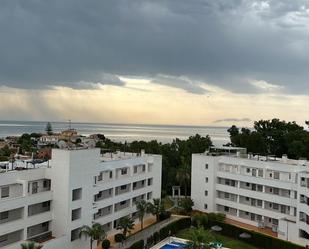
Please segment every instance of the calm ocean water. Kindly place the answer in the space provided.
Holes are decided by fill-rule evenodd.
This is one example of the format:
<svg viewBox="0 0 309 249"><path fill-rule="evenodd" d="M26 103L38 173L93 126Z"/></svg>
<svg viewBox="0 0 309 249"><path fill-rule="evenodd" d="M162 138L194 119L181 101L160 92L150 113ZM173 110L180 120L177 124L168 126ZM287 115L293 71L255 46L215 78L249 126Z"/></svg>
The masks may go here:
<svg viewBox="0 0 309 249"><path fill-rule="evenodd" d="M143 125L121 124L84 123L71 123L71 127L77 129L78 132L83 135L87 135L95 133L102 133L107 137L116 141L125 141L142 140L149 141L155 139L164 143L170 142L175 138L185 139L192 135L199 134L203 136L210 135L214 144L218 145L226 143L230 140L227 131L227 127L196 126L157 125ZM44 132L46 126L46 122L20 121L0 121L0 137L4 137L12 135L20 135L24 133L40 132ZM70 124L63 122L52 122L53 131L57 132L68 128Z"/></svg>

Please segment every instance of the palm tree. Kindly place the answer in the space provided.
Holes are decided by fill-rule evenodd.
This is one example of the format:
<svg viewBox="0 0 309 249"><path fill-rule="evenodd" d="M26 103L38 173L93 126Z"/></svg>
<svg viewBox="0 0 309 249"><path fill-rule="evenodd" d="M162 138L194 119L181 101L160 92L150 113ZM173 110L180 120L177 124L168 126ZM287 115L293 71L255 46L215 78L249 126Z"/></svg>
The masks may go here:
<svg viewBox="0 0 309 249"><path fill-rule="evenodd" d="M160 214L161 214L166 211L165 210L163 205L160 199L153 199L153 203L148 203L149 208L147 209L149 210L151 214L156 216L156 221L158 222L160 218Z"/></svg>
<svg viewBox="0 0 309 249"><path fill-rule="evenodd" d="M195 249L210 248L209 244L214 238L210 233L208 230L205 230L201 227L194 229L190 229L188 234L186 238L190 240L191 242L192 248Z"/></svg>
<svg viewBox="0 0 309 249"><path fill-rule="evenodd" d="M179 168L177 171L176 175L176 179L179 183L180 185L184 187L185 193L185 197L187 197L187 190L191 177L191 172L190 168L189 163L188 164L183 156L181 159L181 163Z"/></svg>
<svg viewBox="0 0 309 249"><path fill-rule="evenodd" d="M134 227L134 222L132 218L130 217L123 217L125 218L121 218L117 227L117 230L122 230L122 233L124 237L125 240L127 236L127 233L131 233L130 232Z"/></svg>
<svg viewBox="0 0 309 249"><path fill-rule="evenodd" d="M80 233L79 232L80 237L85 236L86 238L89 237L90 239L90 249L92 249L92 245L95 240L97 241L97 246L99 245L101 241L102 241L106 238L106 234L104 230L102 225L98 223L94 223L91 227L86 225L81 228Z"/></svg>
<svg viewBox="0 0 309 249"><path fill-rule="evenodd" d="M32 241L30 242L26 242L28 243L21 244L21 248L24 249L41 249L43 246L36 243Z"/></svg>
<svg viewBox="0 0 309 249"><path fill-rule="evenodd" d="M136 203L136 207L138 212L138 216L141 223L141 230L143 230L143 224L144 218L146 214L147 213L151 213L151 207L145 200L141 200L137 202Z"/></svg>

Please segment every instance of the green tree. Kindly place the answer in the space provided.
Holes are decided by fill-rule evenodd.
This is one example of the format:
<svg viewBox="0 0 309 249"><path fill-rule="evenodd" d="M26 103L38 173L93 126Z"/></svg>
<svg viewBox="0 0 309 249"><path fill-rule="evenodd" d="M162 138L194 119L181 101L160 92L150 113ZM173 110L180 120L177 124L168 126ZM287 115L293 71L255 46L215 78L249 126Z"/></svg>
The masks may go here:
<svg viewBox="0 0 309 249"><path fill-rule="evenodd" d="M190 163L185 161L187 160L183 157L181 157L181 163L179 168L177 171L176 175L176 179L179 183L182 188L183 186L183 188L185 192L185 197L187 197L187 193L188 185L190 185L191 175Z"/></svg>
<svg viewBox="0 0 309 249"><path fill-rule="evenodd" d="M94 223L91 227L86 225L81 228L80 233L80 237L85 236L87 239L89 236L90 240L90 249L92 249L93 241L97 240L97 246L106 238L106 234L104 230L102 225L98 223Z"/></svg>
<svg viewBox="0 0 309 249"><path fill-rule="evenodd" d="M209 230L205 230L201 227L198 228L190 229L186 237L186 239L190 240L193 248L194 249L210 248L209 243L214 240L214 236L211 234Z"/></svg>
<svg viewBox="0 0 309 249"><path fill-rule="evenodd" d="M186 213L190 213L192 210L193 205L194 207L194 203L192 199L190 198L184 198L182 199L181 199L179 203L179 207L181 207Z"/></svg>
<svg viewBox="0 0 309 249"><path fill-rule="evenodd" d="M136 202L136 206L138 214L139 219L141 223L141 230L143 230L143 226L144 218L146 214L151 212L151 207L145 200L141 200Z"/></svg>
<svg viewBox="0 0 309 249"><path fill-rule="evenodd" d="M53 131L52 126L50 122L49 121L46 125L46 126L45 130L48 135L52 135L53 133Z"/></svg>
<svg viewBox="0 0 309 249"><path fill-rule="evenodd" d="M21 244L21 249L41 249L43 246L36 243L32 241L30 242L29 242Z"/></svg>
<svg viewBox="0 0 309 249"><path fill-rule="evenodd" d="M160 219L160 215L165 212L164 206L161 201L160 199L153 199L153 203L148 203L148 210L149 210L151 214L156 216L156 221L158 222Z"/></svg>
<svg viewBox="0 0 309 249"><path fill-rule="evenodd" d="M125 218L121 218L117 227L117 230L122 230L122 234L123 234L125 240L127 238L127 234L131 232L134 228L134 222L132 218L130 217L123 217Z"/></svg>

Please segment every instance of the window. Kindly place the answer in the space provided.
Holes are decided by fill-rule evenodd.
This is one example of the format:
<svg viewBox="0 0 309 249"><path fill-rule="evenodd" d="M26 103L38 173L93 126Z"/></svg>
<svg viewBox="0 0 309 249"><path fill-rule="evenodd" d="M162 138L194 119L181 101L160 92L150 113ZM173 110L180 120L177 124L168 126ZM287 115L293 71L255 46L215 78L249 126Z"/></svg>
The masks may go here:
<svg viewBox="0 0 309 249"><path fill-rule="evenodd" d="M82 198L82 188L77 188L79 189L74 189L72 192L72 201L74 201L78 200Z"/></svg>
<svg viewBox="0 0 309 249"><path fill-rule="evenodd" d="M204 204L204 209L208 209L208 205L206 204Z"/></svg>
<svg viewBox="0 0 309 249"><path fill-rule="evenodd" d="M250 168L246 168L246 172L249 173L250 173Z"/></svg>
<svg viewBox="0 0 309 249"><path fill-rule="evenodd" d="M137 173L137 166L134 166L134 173Z"/></svg>
<svg viewBox="0 0 309 249"><path fill-rule="evenodd" d="M137 185L137 182L134 182L133 185L134 190L135 189Z"/></svg>
<svg viewBox="0 0 309 249"><path fill-rule="evenodd" d="M80 235L80 228L78 228L71 231L71 241L74 241L80 238L79 233Z"/></svg>
<svg viewBox="0 0 309 249"><path fill-rule="evenodd" d="M208 192L209 191L205 190L205 196L208 196Z"/></svg>
<svg viewBox="0 0 309 249"><path fill-rule="evenodd" d="M127 173L127 168L122 168L121 171L121 175L126 175Z"/></svg>
<svg viewBox="0 0 309 249"><path fill-rule="evenodd" d="M206 183L208 183L208 177L206 177L205 180Z"/></svg>
<svg viewBox="0 0 309 249"><path fill-rule="evenodd" d="M44 180L43 183L43 188L48 188L48 187L49 183L48 185L49 181L48 180Z"/></svg>
<svg viewBox="0 0 309 249"><path fill-rule="evenodd" d="M50 201L47 201L42 203L42 207L49 207L50 205Z"/></svg>
<svg viewBox="0 0 309 249"><path fill-rule="evenodd" d="M208 164L205 164L205 169L208 169Z"/></svg>
<svg viewBox="0 0 309 249"><path fill-rule="evenodd" d="M258 175L259 177L263 177L263 170L261 169L258 170Z"/></svg>
<svg viewBox="0 0 309 249"><path fill-rule="evenodd" d="M49 222L45 222L41 224L42 228L48 228Z"/></svg>
<svg viewBox="0 0 309 249"><path fill-rule="evenodd" d="M152 182L153 178L149 178L148 181L148 186L152 185Z"/></svg>
<svg viewBox="0 0 309 249"><path fill-rule="evenodd" d="M113 172L111 170L109 173L109 178L111 179L113 176Z"/></svg>
<svg viewBox="0 0 309 249"><path fill-rule="evenodd" d="M146 165L142 165L142 172L145 172L146 168Z"/></svg>
<svg viewBox="0 0 309 249"><path fill-rule="evenodd" d="M126 203L126 201L122 201L121 200L120 205L125 205Z"/></svg>
<svg viewBox="0 0 309 249"><path fill-rule="evenodd" d="M8 219L9 215L9 212L7 211L0 213L0 220L3 220Z"/></svg>
<svg viewBox="0 0 309 249"><path fill-rule="evenodd" d="M123 185L119 188L122 190L125 190L127 187L127 185Z"/></svg>
<svg viewBox="0 0 309 249"><path fill-rule="evenodd" d="M225 212L229 212L229 207L225 206L224 205L224 210Z"/></svg>
<svg viewBox="0 0 309 249"><path fill-rule="evenodd" d="M72 210L72 215L71 220L73 221L81 218L81 208L76 209Z"/></svg>
<svg viewBox="0 0 309 249"><path fill-rule="evenodd" d="M102 181L103 179L103 172L100 172L100 173L98 177L98 181Z"/></svg>
<svg viewBox="0 0 309 249"><path fill-rule="evenodd" d="M147 200L150 200L152 197L152 192L148 192L150 193L147 193Z"/></svg>
<svg viewBox="0 0 309 249"><path fill-rule="evenodd" d="M4 198L9 197L9 186L5 186L7 187L2 187L1 190L1 198Z"/></svg>
<svg viewBox="0 0 309 249"><path fill-rule="evenodd" d="M0 243L5 242L8 240L8 235L4 235L0 236Z"/></svg>
<svg viewBox="0 0 309 249"><path fill-rule="evenodd" d="M246 197L246 201L249 201L250 198L248 197Z"/></svg>
<svg viewBox="0 0 309 249"><path fill-rule="evenodd" d="M249 187L250 185L250 183L246 182L246 186Z"/></svg>
<svg viewBox="0 0 309 249"><path fill-rule="evenodd" d="M280 175L280 173L278 172L274 172L274 179L279 179Z"/></svg>
<svg viewBox="0 0 309 249"><path fill-rule="evenodd" d="M225 192L224 194L224 198L227 199L229 199L230 195L229 193Z"/></svg>

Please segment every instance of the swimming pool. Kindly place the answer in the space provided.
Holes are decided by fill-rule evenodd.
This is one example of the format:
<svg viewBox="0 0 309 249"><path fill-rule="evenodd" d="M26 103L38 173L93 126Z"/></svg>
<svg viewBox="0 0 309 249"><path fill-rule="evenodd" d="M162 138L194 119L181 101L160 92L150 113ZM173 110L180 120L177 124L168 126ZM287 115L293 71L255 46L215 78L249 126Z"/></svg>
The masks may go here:
<svg viewBox="0 0 309 249"><path fill-rule="evenodd" d="M185 244L177 242L174 242L166 244L159 249L180 249L184 247L185 245Z"/></svg>

